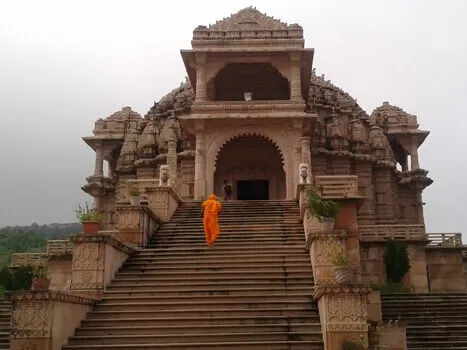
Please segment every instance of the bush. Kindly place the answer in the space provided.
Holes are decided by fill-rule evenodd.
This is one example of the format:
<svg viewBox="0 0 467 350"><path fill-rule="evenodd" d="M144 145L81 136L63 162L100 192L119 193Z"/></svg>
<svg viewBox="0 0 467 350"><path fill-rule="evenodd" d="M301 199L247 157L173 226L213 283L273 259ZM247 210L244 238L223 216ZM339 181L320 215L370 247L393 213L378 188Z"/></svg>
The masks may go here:
<svg viewBox="0 0 467 350"><path fill-rule="evenodd" d="M348 266L349 264L344 245L338 242L333 242L331 248L331 257L332 263L336 266L342 267L343 266Z"/></svg>
<svg viewBox="0 0 467 350"><path fill-rule="evenodd" d="M36 269L31 266L22 266L11 270L9 268L5 267L0 270L0 286L5 290L11 291L24 290L29 290L31 286L32 280Z"/></svg>
<svg viewBox="0 0 467 350"><path fill-rule="evenodd" d="M339 204L332 200L324 200L318 196L314 190L310 189L307 192L307 200L308 208L311 214L317 217L320 221L324 218L334 218L337 216L339 208Z"/></svg>
<svg viewBox="0 0 467 350"><path fill-rule="evenodd" d="M378 290L383 294L393 294L408 293L410 292L408 288L404 286L400 283L390 282L385 283L387 284L377 285L373 285L374 289Z"/></svg>
<svg viewBox="0 0 467 350"><path fill-rule="evenodd" d="M83 208L80 204L75 212L77 218L82 224L82 222L91 221L99 222L101 218L101 216L99 212L95 209L90 209L88 203L85 203L85 205Z"/></svg>
<svg viewBox="0 0 467 350"><path fill-rule="evenodd" d="M353 342L349 341L345 341L342 346L342 350L365 350L364 346L358 343Z"/></svg>
<svg viewBox="0 0 467 350"><path fill-rule="evenodd" d="M390 240L386 244L386 248L384 256L384 261L386 266L386 270L388 281L396 283L400 283L404 275L409 271L410 267L408 255L407 246L405 242Z"/></svg>

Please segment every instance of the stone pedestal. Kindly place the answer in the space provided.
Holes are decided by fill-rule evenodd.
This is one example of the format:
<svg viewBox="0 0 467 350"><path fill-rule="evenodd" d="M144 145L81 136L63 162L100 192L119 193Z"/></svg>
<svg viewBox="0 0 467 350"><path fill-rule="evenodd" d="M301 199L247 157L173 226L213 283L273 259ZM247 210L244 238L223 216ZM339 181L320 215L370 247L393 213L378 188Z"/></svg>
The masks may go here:
<svg viewBox="0 0 467 350"><path fill-rule="evenodd" d="M147 188L148 195L149 209L163 222L169 221L172 216L177 208L182 202L176 192L169 186L161 186L157 187Z"/></svg>
<svg viewBox="0 0 467 350"><path fill-rule="evenodd" d="M106 286L113 278L115 274L126 260L135 250L135 249L117 240L112 236L104 234L80 234L71 238L75 245L73 253L72 266L72 277L70 290L77 293L94 297L101 297Z"/></svg>
<svg viewBox="0 0 467 350"><path fill-rule="evenodd" d="M157 229L160 221L157 217L147 206L137 205L136 206L130 205L118 205L115 207L116 213L116 224L117 232L114 233L121 242L138 246L144 246L148 240Z"/></svg>
<svg viewBox="0 0 467 350"><path fill-rule="evenodd" d="M356 342L362 344L366 349L368 346L367 304L367 295L370 291L370 289L361 285L321 285L316 287L313 293L313 298L318 304L319 309L321 326L326 350L342 350L342 344L346 341Z"/></svg>
<svg viewBox="0 0 467 350"><path fill-rule="evenodd" d="M60 350L62 346L66 344L70 336L73 335L75 329L91 309L96 299L57 291L29 291L25 292L15 292L8 295L13 305L12 310L10 350Z"/></svg>
<svg viewBox="0 0 467 350"><path fill-rule="evenodd" d="M406 328L401 326L384 325L378 328L379 338L379 349L384 350L407 350L406 335Z"/></svg>

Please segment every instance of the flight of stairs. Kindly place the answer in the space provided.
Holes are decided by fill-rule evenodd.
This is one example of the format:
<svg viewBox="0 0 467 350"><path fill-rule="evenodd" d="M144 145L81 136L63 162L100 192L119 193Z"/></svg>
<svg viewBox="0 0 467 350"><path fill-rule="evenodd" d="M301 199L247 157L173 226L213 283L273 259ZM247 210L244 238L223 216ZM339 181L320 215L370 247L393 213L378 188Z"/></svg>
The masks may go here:
<svg viewBox="0 0 467 350"><path fill-rule="evenodd" d="M467 294L462 294L450 293L448 294L434 293L432 294L392 294L382 295L383 318L386 320L395 320L399 318L407 324L407 341L408 349L422 349L439 350L444 349L463 350L467 350Z"/></svg>
<svg viewBox="0 0 467 350"><path fill-rule="evenodd" d="M11 309L11 304L7 301L3 299L0 299L0 349L10 349L9 344L10 329Z"/></svg>
<svg viewBox="0 0 467 350"><path fill-rule="evenodd" d="M131 256L108 287L103 299L88 315L63 349L173 349L259 349L268 350L323 349L322 336L317 309L311 297L313 283L310 259L304 248L304 234L297 203L293 201L233 201L224 203L220 221L221 233L213 250L208 249L204 242L200 202L184 203L176 212L171 220L160 228L146 248Z"/></svg>

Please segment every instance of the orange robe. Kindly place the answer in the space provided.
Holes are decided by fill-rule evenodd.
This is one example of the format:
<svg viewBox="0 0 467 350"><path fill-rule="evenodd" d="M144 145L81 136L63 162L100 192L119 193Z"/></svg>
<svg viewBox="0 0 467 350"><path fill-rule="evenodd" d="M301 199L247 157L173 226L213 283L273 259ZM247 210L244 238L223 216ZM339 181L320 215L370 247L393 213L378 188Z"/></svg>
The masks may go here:
<svg viewBox="0 0 467 350"><path fill-rule="evenodd" d="M208 200L204 201L202 205L204 210L204 216L203 221L206 239L207 246L212 246L217 238L220 232L219 228L218 219L219 212L221 211L221 204L217 200L215 195L210 195Z"/></svg>

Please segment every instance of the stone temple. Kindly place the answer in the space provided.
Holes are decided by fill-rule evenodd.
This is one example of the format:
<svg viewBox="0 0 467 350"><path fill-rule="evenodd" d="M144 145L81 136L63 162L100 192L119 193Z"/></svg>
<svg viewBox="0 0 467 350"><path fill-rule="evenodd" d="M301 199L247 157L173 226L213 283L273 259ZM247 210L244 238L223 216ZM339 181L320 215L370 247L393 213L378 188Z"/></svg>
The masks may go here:
<svg viewBox="0 0 467 350"><path fill-rule="evenodd" d="M467 302L463 247L460 233L429 233L425 232L422 191L433 182L419 163L418 149L430 132L420 129L416 116L386 102L368 115L348 93L316 73L313 67L314 48L306 48L301 25L287 24L250 7L208 26L199 26L193 30L192 48L180 50L188 78L153 105L144 117L127 107L95 122L92 135L82 138L95 152L95 173L87 178L83 190L92 196L102 217L99 234L74 236L70 241L50 241L47 254L19 254L13 257L12 268L26 264L47 265L51 291L12 293L11 349L154 349L341 349L346 340L375 349L467 349ZM410 294L382 294L369 287L387 282L384 258L385 244L391 239L407 242L410 269L402 281ZM222 198L224 181L233 185L233 200L223 203L220 238L213 252L204 247L199 203L213 192ZM309 215L305 200L307 188L314 188L321 198L338 201L340 208L333 230L326 232L318 221ZM354 271L352 283L336 284L331 249L336 242L343 246ZM136 188L141 200L135 205L129 203L129 188Z"/></svg>

